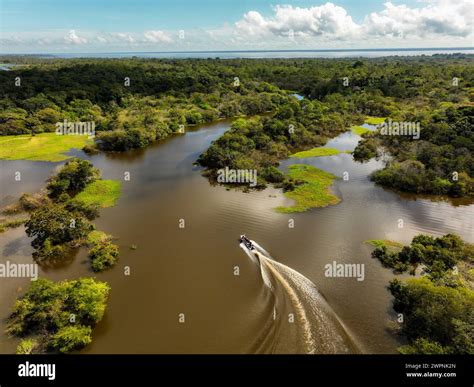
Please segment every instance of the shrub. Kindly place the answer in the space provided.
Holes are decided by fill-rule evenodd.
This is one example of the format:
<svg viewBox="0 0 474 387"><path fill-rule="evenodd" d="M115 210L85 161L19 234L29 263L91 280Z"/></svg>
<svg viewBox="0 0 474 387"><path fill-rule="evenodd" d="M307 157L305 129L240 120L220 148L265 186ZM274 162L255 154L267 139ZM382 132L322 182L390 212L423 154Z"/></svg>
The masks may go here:
<svg viewBox="0 0 474 387"><path fill-rule="evenodd" d="M353 152L353 156L356 161L366 161L377 156L377 142L372 138L365 138L359 142L357 146Z"/></svg>
<svg viewBox="0 0 474 387"><path fill-rule="evenodd" d="M283 173L277 168L273 166L270 166L263 169L261 175L262 178L271 183L280 183L284 181L285 177Z"/></svg>
<svg viewBox="0 0 474 387"><path fill-rule="evenodd" d="M38 344L36 340L34 339L23 339L18 345L16 349L16 354L31 354L38 348Z"/></svg>
<svg viewBox="0 0 474 387"><path fill-rule="evenodd" d="M109 241L100 241L89 251L89 257L91 260L91 266L93 271L97 272L102 271L115 265L118 259L119 253L118 247Z"/></svg>
<svg viewBox="0 0 474 387"><path fill-rule="evenodd" d="M90 327L84 326L67 326L62 328L56 333L52 336L50 344L51 348L58 350L63 353L82 348L87 345L92 341L91 335L92 331Z"/></svg>

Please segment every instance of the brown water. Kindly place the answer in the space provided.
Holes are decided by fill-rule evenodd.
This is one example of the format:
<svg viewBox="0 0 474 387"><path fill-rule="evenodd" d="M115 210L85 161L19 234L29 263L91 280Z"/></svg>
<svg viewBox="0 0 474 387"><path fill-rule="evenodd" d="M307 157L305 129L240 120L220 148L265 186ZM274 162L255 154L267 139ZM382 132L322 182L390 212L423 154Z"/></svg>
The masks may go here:
<svg viewBox="0 0 474 387"><path fill-rule="evenodd" d="M275 189L246 193L211 185L192 164L203 150L229 127L229 122L220 122L167 140L141 151L115 155L98 154L89 158L102 172L104 178L123 180L124 172L130 172L131 181L123 181L123 193L117 205L102 211L95 223L98 228L115 236L121 251L119 264L112 270L99 274L90 272L85 250L81 250L59 268L40 270L40 276L56 280L90 276L109 282L112 289L105 317L95 330L93 342L82 353L270 353L347 352L391 353L400 343L387 328L394 316L391 310L391 298L385 287L393 275L370 257L371 248L363 243L367 239L390 239L407 242L420 231L436 235L454 231L468 241L474 242L473 230L474 206L397 194L374 185L367 177L370 172L382 166L380 160L358 165L349 154L284 162L282 168L294 162L311 164L340 176L347 170L350 179L336 181L333 190L343 199L340 204L299 214L277 214L273 207L292 204ZM1 204L10 203L23 192L36 192L58 164L20 161L1 161ZM0 234L1 261L30 262L32 249L22 227ZM29 285L27 279L0 279L0 317L7 317L15 298ZM339 263L365 263L365 280L360 282L353 278L326 278L323 266L335 260ZM243 232L272 254L262 256L260 265L245 254L236 241ZM342 149L353 149L359 137L346 132L326 145ZM0 352L9 353L14 351L16 340L1 335ZM22 182L14 182L14 171L22 172ZM130 266L130 276L124 275L124 266ZM179 219L185 219L185 228L179 228ZM398 228L398 219L404 219L404 228ZM289 219L295 220L294 228L287 227ZM184 323L179 323L180 313L184 314ZM290 322L289 313L295 316L295 322ZM241 275L234 275L237 266Z"/></svg>

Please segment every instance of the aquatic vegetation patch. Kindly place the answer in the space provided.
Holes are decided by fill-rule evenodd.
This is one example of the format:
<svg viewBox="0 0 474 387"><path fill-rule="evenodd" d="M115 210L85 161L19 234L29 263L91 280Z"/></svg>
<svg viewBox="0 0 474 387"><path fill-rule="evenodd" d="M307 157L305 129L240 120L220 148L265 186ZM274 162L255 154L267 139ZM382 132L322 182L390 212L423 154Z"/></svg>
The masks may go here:
<svg viewBox="0 0 474 387"><path fill-rule="evenodd" d="M376 239L372 240L368 240L363 243L368 244L376 248L380 248L385 247L388 249L400 249L404 246L401 243L389 240L383 239Z"/></svg>
<svg viewBox="0 0 474 387"><path fill-rule="evenodd" d="M94 272L99 272L107 269L113 266L117 263L119 255L119 248L110 241L114 238L110 235L98 230L93 230L87 237L87 243L90 247L88 255L91 261L91 267Z"/></svg>
<svg viewBox="0 0 474 387"><path fill-rule="evenodd" d="M365 120L365 123L371 125L379 125L383 123L384 123L387 118L388 117L377 117L367 116Z"/></svg>
<svg viewBox="0 0 474 387"><path fill-rule="evenodd" d="M15 228L24 225L24 223L29 219L25 218L19 218L17 219L13 219L2 221L0 223L0 234L8 229Z"/></svg>
<svg viewBox="0 0 474 387"><path fill-rule="evenodd" d="M316 157L330 156L335 155L342 153L343 152L337 149L331 148L316 147L309 150L298 152L291 155L290 157L298 158L303 159L303 158Z"/></svg>
<svg viewBox="0 0 474 387"><path fill-rule="evenodd" d="M111 238L111 236L102 231L98 230L93 230L88 234L87 239L87 244L92 245L112 239Z"/></svg>
<svg viewBox="0 0 474 387"><path fill-rule="evenodd" d="M120 181L112 180L96 180L86 186L84 190L75 196L74 200L79 201L86 205L96 205L102 208L110 207L115 205L119 198L121 193L121 185Z"/></svg>
<svg viewBox="0 0 474 387"><path fill-rule="evenodd" d="M285 192L286 197L295 201L295 205L288 207L280 206L275 209L281 213L288 213L303 212L312 208L323 207L336 204L340 202L339 198L330 192L330 187L333 183L336 177L330 173L321 170L312 166L300 164L295 164L288 167L288 176L299 183L293 190Z"/></svg>
<svg viewBox="0 0 474 387"><path fill-rule="evenodd" d="M371 130L362 126L354 126L352 127L351 128L351 132L356 135L362 136L362 135L371 131Z"/></svg>

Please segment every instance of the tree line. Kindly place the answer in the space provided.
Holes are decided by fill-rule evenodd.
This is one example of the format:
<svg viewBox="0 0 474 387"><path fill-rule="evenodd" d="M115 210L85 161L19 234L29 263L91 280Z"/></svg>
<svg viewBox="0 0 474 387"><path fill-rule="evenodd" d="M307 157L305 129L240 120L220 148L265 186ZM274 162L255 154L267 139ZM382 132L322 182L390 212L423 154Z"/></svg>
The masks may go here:
<svg viewBox="0 0 474 387"><path fill-rule="evenodd" d="M198 161L210 169L217 168L225 157L230 166L262 164L262 182L282 179L275 169L278 158L284 158L293 150L302 150L324 143L326 138L339 134L341 125L359 124L364 115L387 117L397 121L414 121L422 123L421 139L417 141L397 136L367 136L353 154L358 161L375 157L382 147L394 155L394 161L373 176L374 182L408 192L473 196L473 125L472 91L474 76L473 55L456 54L427 57L397 57L366 59L153 59L64 59L29 57L3 57L2 61L22 64L9 71L0 71L0 135L31 134L54 131L55 123L62 121L95 121L97 134L95 144L86 147L86 151L123 151L144 147L153 142L184 131L186 127L211 122L222 118L241 117L272 112L272 120L262 119L254 131L234 129L213 145ZM244 142L242 136L248 136L247 148L257 160L252 162L248 156L235 154L234 143ZM295 103L292 92L305 96L305 103ZM291 137L287 130L293 124L295 131ZM235 127L254 125L253 121ZM270 162L259 162L264 155ZM18 76L22 86L14 84ZM236 141L228 141L234 135Z"/></svg>

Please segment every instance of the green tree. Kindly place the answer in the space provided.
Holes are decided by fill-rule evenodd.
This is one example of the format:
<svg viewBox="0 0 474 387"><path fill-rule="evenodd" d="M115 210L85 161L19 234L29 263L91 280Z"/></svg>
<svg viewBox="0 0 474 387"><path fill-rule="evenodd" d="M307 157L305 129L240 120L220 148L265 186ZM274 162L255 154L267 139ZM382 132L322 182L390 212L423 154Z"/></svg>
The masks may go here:
<svg viewBox="0 0 474 387"><path fill-rule="evenodd" d="M58 198L62 193L67 193L73 196L85 188L87 184L88 184L100 177L99 171L94 167L90 161L76 158L67 162L60 170L50 181L47 186L50 198Z"/></svg>
<svg viewBox="0 0 474 387"><path fill-rule="evenodd" d="M474 291L463 286L449 287L435 284L427 277L411 279L404 283L398 280L393 280L388 288L394 297L394 308L396 312L403 314L404 318L402 333L407 337L411 347L401 349L406 353L411 353L416 350L425 353L467 353L474 354L472 337L473 327L472 311L474 310Z"/></svg>
<svg viewBox="0 0 474 387"><path fill-rule="evenodd" d="M68 212L62 205L54 204L48 204L32 212L29 220L25 223L27 236L33 237L32 246L37 249L42 248L47 240L52 246L59 245L83 238L94 228L85 217L80 212Z"/></svg>

